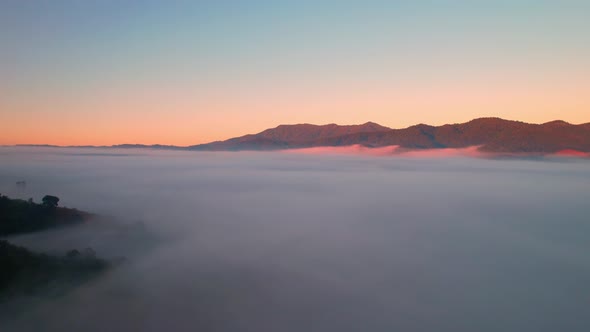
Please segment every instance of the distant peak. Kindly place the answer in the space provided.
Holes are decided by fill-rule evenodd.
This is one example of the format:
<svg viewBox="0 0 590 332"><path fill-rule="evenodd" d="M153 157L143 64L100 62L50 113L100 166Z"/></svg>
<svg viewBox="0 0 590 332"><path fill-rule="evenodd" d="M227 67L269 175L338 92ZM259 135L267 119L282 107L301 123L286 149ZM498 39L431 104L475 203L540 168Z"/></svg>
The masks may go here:
<svg viewBox="0 0 590 332"><path fill-rule="evenodd" d="M375 130L375 129L382 130L387 130L391 128L386 127L374 122L370 121L359 126L363 128L367 128Z"/></svg>
<svg viewBox="0 0 590 332"><path fill-rule="evenodd" d="M511 122L511 120L508 120L497 117L482 117L474 119L470 121L469 122L469 123L478 122Z"/></svg>
<svg viewBox="0 0 590 332"><path fill-rule="evenodd" d="M425 129L428 128L434 128L434 126L422 123L421 123L408 127L411 128Z"/></svg>
<svg viewBox="0 0 590 332"><path fill-rule="evenodd" d="M544 125L562 126L567 126L571 125L571 124L565 121L561 120L555 120L553 121L548 122L541 124Z"/></svg>

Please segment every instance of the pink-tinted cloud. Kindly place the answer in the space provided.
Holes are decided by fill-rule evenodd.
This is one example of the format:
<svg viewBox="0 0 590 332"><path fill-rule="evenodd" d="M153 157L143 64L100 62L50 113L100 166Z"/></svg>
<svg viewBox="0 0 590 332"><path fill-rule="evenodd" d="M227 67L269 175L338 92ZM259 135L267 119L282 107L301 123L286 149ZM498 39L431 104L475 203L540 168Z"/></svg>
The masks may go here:
<svg viewBox="0 0 590 332"><path fill-rule="evenodd" d="M328 146L324 147L317 147L297 149L284 150L282 151L286 153L305 154L313 154L322 155L326 154L349 155L360 155L383 156L391 155L395 154L399 147L397 146L391 146L375 148L366 147L358 144L356 145L345 146L337 147L332 147Z"/></svg>
<svg viewBox="0 0 590 332"><path fill-rule="evenodd" d="M558 152L554 154L554 156L563 157L575 157L586 158L590 158L590 153L580 151L572 149L567 149L559 151Z"/></svg>
<svg viewBox="0 0 590 332"><path fill-rule="evenodd" d="M332 147L318 147L297 149L283 150L284 153L309 154L323 155L327 154L346 155L388 156L415 157L425 157L429 158L438 157L458 157L462 156L471 157L483 157L490 156L490 154L479 151L477 146L455 149L457 148L439 149L423 149L417 150L401 148L398 146L390 146L375 148L368 147L360 145L350 145L352 146Z"/></svg>
<svg viewBox="0 0 590 332"><path fill-rule="evenodd" d="M328 146L296 149L282 150L283 153L321 155L353 155L376 156L393 156L419 158L437 158L460 157L485 158L491 158L500 156L509 157L532 157L530 156L563 157L590 158L590 153L571 149L562 150L552 154L534 153L490 153L479 150L479 146L474 146L463 148L420 149L409 149L396 146L390 146L375 148L368 147L356 144L356 145L334 147Z"/></svg>
<svg viewBox="0 0 590 332"><path fill-rule="evenodd" d="M406 157L426 157L430 158L437 157L488 157L491 155L489 153L485 153L480 151L478 146L471 146L473 147L461 148L455 148L433 149L422 149L418 150L404 149L405 150L399 149L396 154Z"/></svg>

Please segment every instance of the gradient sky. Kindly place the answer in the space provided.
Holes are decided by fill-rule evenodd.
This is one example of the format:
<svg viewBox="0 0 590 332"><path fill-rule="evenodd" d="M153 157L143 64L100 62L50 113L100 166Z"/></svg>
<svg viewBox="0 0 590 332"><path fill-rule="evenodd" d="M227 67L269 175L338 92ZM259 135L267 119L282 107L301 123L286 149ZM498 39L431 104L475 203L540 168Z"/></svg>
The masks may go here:
<svg viewBox="0 0 590 332"><path fill-rule="evenodd" d="M284 123L353 124L373 121L396 129L419 123L438 124L462 122L478 117L493 116L536 123L559 119L574 123L590 122L590 1L499 0L495 1L222 1L120 1L0 0L0 144L39 143L66 145L134 143L188 145L253 133Z"/></svg>

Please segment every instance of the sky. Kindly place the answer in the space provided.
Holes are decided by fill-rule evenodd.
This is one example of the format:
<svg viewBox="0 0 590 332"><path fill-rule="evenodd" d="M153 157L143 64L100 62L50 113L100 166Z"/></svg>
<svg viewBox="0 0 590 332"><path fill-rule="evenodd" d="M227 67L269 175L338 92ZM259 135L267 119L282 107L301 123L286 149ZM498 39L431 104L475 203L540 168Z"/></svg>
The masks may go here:
<svg viewBox="0 0 590 332"><path fill-rule="evenodd" d="M478 117L491 116L536 123L560 119L573 123L590 123L590 1L433 1L154 1L0 0L0 144L105 145L127 143L191 145L257 132L280 124L315 123L357 124L372 121L396 129L419 123L436 125L464 122Z"/></svg>

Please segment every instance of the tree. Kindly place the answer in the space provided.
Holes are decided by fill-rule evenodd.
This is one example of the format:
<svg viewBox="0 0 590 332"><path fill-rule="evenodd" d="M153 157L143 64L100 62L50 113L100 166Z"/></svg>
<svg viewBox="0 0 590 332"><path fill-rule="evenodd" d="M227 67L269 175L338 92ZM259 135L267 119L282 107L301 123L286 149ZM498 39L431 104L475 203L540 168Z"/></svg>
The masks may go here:
<svg viewBox="0 0 590 332"><path fill-rule="evenodd" d="M76 249L71 249L73 250L69 250L66 254L66 257L69 258L78 258L80 256L80 252Z"/></svg>
<svg viewBox="0 0 590 332"><path fill-rule="evenodd" d="M58 203L60 199L58 197L50 195L45 195L42 199L42 201L43 205L54 208L58 206Z"/></svg>

